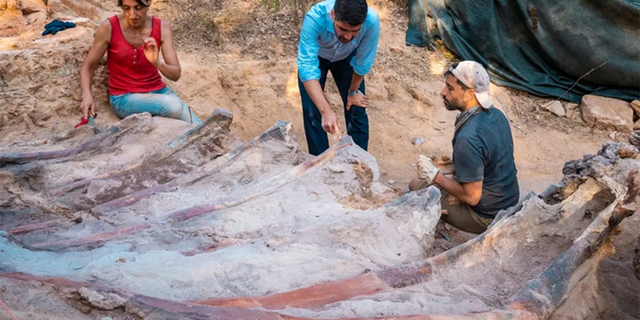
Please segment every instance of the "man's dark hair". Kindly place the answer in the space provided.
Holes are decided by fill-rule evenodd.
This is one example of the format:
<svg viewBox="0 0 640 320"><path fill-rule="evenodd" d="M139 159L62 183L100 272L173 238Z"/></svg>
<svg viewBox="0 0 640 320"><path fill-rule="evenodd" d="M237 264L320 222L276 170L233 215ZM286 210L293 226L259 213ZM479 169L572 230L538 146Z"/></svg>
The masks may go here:
<svg viewBox="0 0 640 320"><path fill-rule="evenodd" d="M352 26L356 26L361 25L365 22L367 16L368 8L366 0L335 0L334 10L335 20L338 21L344 22Z"/></svg>
<svg viewBox="0 0 640 320"><path fill-rule="evenodd" d="M148 0L136 0L137 3L145 7L149 7ZM117 4L119 7L122 6L122 0L118 0Z"/></svg>
<svg viewBox="0 0 640 320"><path fill-rule="evenodd" d="M456 69L458 65L458 63L454 63L447 71L445 71L444 75L445 79L448 75L452 75L452 70ZM457 83L462 87L463 91L469 90L471 88L462 83L454 74L454 78L456 78Z"/></svg>

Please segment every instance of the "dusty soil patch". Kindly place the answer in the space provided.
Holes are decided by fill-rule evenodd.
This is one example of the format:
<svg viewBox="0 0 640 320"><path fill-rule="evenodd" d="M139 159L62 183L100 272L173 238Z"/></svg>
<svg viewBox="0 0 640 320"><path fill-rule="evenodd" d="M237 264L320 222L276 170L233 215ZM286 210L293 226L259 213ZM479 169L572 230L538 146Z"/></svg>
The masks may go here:
<svg viewBox="0 0 640 320"><path fill-rule="evenodd" d="M299 139L304 141L300 102L297 90L295 58L299 18L305 7L300 7L296 16L286 6L274 13L273 8L259 1L245 2L229 0L212 16L215 22L202 30L213 30L214 37L205 44L202 39L185 37L193 29L178 30L185 36L177 41L184 75L178 83L168 83L203 119L219 106L229 109L234 113L232 131L245 141L257 136L279 119L290 121ZM405 189L408 182L415 174L413 163L419 154L449 154L455 114L445 111L438 95L443 84L441 74L444 64L438 56L422 48L404 47L404 32L407 24L406 11L386 1L373 1L372 5L380 12L383 26L378 56L372 72L367 78L367 92L371 99L369 111L371 126L370 152L378 161L382 183L391 184L396 191ZM513 112L509 113L513 125L516 159L521 189L539 192L562 178L561 170L565 160L581 158L582 154L596 151L605 140L625 141L624 135L593 130L571 119L556 117L539 107L549 101L507 88L513 104ZM26 94L11 96L30 100L23 111L16 109L14 103L10 112L1 111L10 119L0 132L0 143L8 148L30 147L54 134L64 135L78 120L77 108L79 89L71 82L65 82L63 88L44 86L44 92L36 85L25 88ZM602 264L604 286L619 307L606 312L614 317L639 317L633 302L638 300L637 283L627 277L637 233L623 232L613 241L621 246L616 255ZM205 229L201 248L217 248L241 243L261 234L249 232L227 237ZM436 235L436 254L468 240L471 236L439 224ZM345 203L356 209L370 209L388 201L380 197L372 199L365 188L353 194L344 195ZM88 47L86 30L79 29L60 33L57 39L64 38L62 43L81 47L84 53ZM116 123L117 118L103 100L98 107L100 124L105 126ZM189 17L172 16L172 2L158 2L154 9L162 18L185 19ZM60 55L65 73L73 73L83 58L67 59ZM1 214L2 223L26 218L27 210ZM333 83L329 81L327 89L329 100L337 108L341 102ZM47 90L64 90L63 101L45 101ZM43 64L29 64L36 73L48 76L42 82L55 81L55 75L42 71ZM132 147L121 152L133 158L141 150ZM425 137L425 143L417 147L410 142L417 137ZM100 88L104 100L104 78L97 78ZM151 249L148 243L137 245L140 252ZM490 301L500 300L500 292L495 291ZM63 171L58 171L60 179L71 178ZM366 181L368 176L365 169L358 179ZM22 74L20 79L29 79L29 74ZM639 230L632 222L630 230ZM176 233L175 238L183 237L183 233ZM279 237L271 244L280 244Z"/></svg>

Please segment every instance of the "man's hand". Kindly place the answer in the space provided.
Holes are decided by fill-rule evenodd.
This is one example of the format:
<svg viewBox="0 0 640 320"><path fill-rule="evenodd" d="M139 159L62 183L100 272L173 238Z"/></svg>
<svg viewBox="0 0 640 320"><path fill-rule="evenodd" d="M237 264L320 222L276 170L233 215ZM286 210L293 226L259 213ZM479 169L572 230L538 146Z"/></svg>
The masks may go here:
<svg viewBox="0 0 640 320"><path fill-rule="evenodd" d="M95 104L93 99L90 95L88 96L84 96L80 105L79 109L83 114L83 116L86 120L89 116L89 113L94 114L95 114Z"/></svg>
<svg viewBox="0 0 640 320"><path fill-rule="evenodd" d="M416 163L419 178L425 180L427 184L431 184L434 182L435 178L439 171L437 167L430 158L420 154L417 164Z"/></svg>
<svg viewBox="0 0 640 320"><path fill-rule="evenodd" d="M322 114L322 126L325 131L330 134L336 134L340 136L340 128L336 114L331 110L328 110Z"/></svg>
<svg viewBox="0 0 640 320"><path fill-rule="evenodd" d="M359 90L358 93L354 95L348 95L347 98L347 111L349 111L352 105L364 108L368 108L368 97L361 92Z"/></svg>
<svg viewBox="0 0 640 320"><path fill-rule="evenodd" d="M159 49L156 40L152 37L148 37L144 39L143 50L145 56L150 63L155 66L158 67L159 63L158 53Z"/></svg>

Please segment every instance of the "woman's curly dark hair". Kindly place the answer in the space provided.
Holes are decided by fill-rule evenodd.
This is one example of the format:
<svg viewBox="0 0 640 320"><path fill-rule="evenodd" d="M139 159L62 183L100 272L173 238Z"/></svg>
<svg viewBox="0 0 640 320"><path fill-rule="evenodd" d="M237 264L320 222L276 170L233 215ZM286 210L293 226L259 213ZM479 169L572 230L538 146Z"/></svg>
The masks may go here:
<svg viewBox="0 0 640 320"><path fill-rule="evenodd" d="M150 4L149 3L148 4L149 0L136 0L137 3L145 7L149 7ZM118 0L117 4L118 6L122 6L122 0Z"/></svg>

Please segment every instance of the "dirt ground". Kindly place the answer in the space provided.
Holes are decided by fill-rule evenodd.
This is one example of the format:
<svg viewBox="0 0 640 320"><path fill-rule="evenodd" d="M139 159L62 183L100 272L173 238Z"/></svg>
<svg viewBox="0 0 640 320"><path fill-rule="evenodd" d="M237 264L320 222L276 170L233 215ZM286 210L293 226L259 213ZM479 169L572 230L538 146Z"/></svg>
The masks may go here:
<svg viewBox="0 0 640 320"><path fill-rule="evenodd" d="M266 13L262 13L247 2L227 1L219 20L226 23L218 45L195 49L193 43L184 45L189 50L179 52L184 75L179 81L170 84L202 118L218 107L226 108L234 112L233 130L244 140L254 137L280 119L292 122L300 140L305 146L296 70L296 37L297 27L291 13L278 13L269 21L264 21ZM395 187L404 188L415 173L414 163L419 154L450 154L455 114L444 109L439 93L444 83L441 75L445 66L439 55L424 48L405 46L405 32L408 21L406 11L387 1L373 1L371 5L380 14L382 26L378 55L372 71L366 78L367 93L370 98L370 152L378 160L384 179ZM517 90L506 89L512 103L505 103L508 115L512 121L516 161L521 190L539 192L550 184L558 182L562 175L561 170L565 160L579 158L584 154L598 149L603 142L611 139L610 133L591 129L574 120L557 117L539 107L552 99L542 99ZM241 10L252 10L250 16L257 16L256 29L265 31L255 34L245 30L251 27L225 17ZM340 110L341 103L334 84L328 81L327 95L335 110ZM416 147L411 141L420 137L424 138L424 143ZM170 10L169 6L160 4L160 13ZM625 141L627 137L617 136L613 138ZM347 132L341 118L343 133ZM254 43L269 44L259 46Z"/></svg>
<svg viewBox="0 0 640 320"><path fill-rule="evenodd" d="M244 142L256 136L279 120L291 121L302 145L306 148L302 123L301 106L297 82L296 57L298 34L303 14L312 2L281 2L274 0L247 1L227 0L157 0L149 12L172 22L183 72L179 82L166 81L195 111L201 118L205 118L217 108L226 108L234 113L233 130ZM389 0L377 0L370 3L381 17L381 35L376 61L365 81L370 102L368 112L370 120L370 152L378 160L384 180L396 188L405 189L409 180L415 175L415 162L419 154L436 155L450 154L455 113L445 110L439 93L444 83L442 75L446 64L457 58L441 46L438 54L423 48L405 46L405 33L408 22L406 7ZM539 192L562 177L561 169L565 161L580 158L584 153L595 152L606 140L627 141L627 135L591 129L577 118L559 118L540 107L553 99L539 98L523 92L506 88L492 88L494 94L500 98L499 108L506 112L512 123L518 177L523 194L529 191ZM79 116L74 106L57 106L55 101L42 102L43 97L35 95L39 100L37 110L32 106L25 106L38 129L76 124ZM7 145L24 138L30 124L22 121L19 112L9 116L9 124L0 140ZM98 123L105 126L118 121L101 88L93 93L97 101ZM341 102L330 76L325 91L341 121L343 134L346 130L340 111ZM82 30L68 30L55 36L63 43L72 43L74 38L89 42ZM114 12L118 8L110 3L102 6ZM417 146L411 142L417 138L423 138L425 142ZM104 85L104 79L96 79L96 84ZM37 133L31 132L35 138L43 138ZM51 41L47 38L37 42Z"/></svg>
<svg viewBox="0 0 640 320"><path fill-rule="evenodd" d="M232 131L244 141L256 137L279 120L290 121L302 146L306 149L297 79L296 62L297 40L302 14L312 3L282 2L275 0L246 1L232 0L174 0L157 0L151 12L172 22L183 72L179 82L165 81L204 119L218 107L233 111ZM376 0L369 3L380 15L382 27L377 59L366 81L369 100L370 133L369 152L377 159L382 181L399 190L406 190L409 180L415 176L415 162L419 154L432 155L450 155L455 113L445 110L439 93L444 83L442 77L446 62L440 58L457 59L443 49L437 54L424 48L405 46L405 32L408 21L406 7L388 0ZM503 88L498 90L503 106L499 106L511 119L521 196L530 191L538 193L562 178L562 168L565 162L599 150L601 145L608 140L627 142L627 135L596 130L573 118L559 118L540 107L553 99L536 97L524 92ZM592 315L591 319L640 319L640 284L633 274L631 263L634 247L640 233L640 219L637 213L622 224L621 233L613 240L618 252L601 265L603 296L619 307L600 315ZM471 238L470 234L459 232L443 223L437 227L435 247L437 251L448 249ZM104 102L97 106L102 125L119 120ZM328 80L326 93L335 110L339 110L341 102L334 84ZM75 114L59 117L68 121L79 117ZM412 141L422 136L425 142L417 146ZM344 121L337 111L345 134Z"/></svg>

